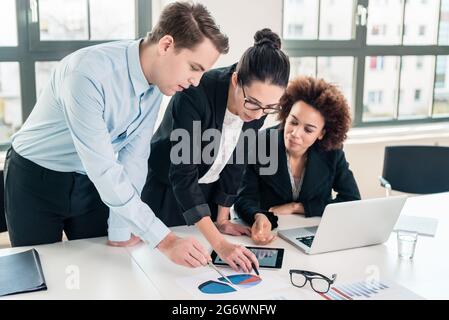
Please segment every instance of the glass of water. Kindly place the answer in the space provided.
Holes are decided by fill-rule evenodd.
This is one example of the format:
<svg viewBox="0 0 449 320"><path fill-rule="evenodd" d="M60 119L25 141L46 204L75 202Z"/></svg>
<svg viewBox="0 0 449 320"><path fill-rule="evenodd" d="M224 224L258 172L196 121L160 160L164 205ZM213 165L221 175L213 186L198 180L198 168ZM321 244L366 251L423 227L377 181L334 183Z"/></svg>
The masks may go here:
<svg viewBox="0 0 449 320"><path fill-rule="evenodd" d="M398 230L400 231L397 231L398 251L399 258L403 259L407 259L409 260L413 259L416 245L418 236L418 232Z"/></svg>

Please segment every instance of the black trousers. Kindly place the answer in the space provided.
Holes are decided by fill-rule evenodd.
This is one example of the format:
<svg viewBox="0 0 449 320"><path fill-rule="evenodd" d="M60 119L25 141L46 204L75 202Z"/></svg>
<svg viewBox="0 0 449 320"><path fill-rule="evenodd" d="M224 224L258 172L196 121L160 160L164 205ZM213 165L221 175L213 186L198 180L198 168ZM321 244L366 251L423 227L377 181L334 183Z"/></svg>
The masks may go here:
<svg viewBox="0 0 449 320"><path fill-rule="evenodd" d="M169 227L179 226L187 224L183 214L183 210L179 205L173 192L171 185L168 185L160 181L151 169L149 167L146 183L143 189L141 197L143 202L145 202L153 211L157 217ZM210 184L200 184L200 187L210 208L212 221L216 221L218 210L218 204L214 203L212 199L212 196L217 185L217 183L212 183Z"/></svg>
<svg viewBox="0 0 449 320"><path fill-rule="evenodd" d="M109 209L102 201L95 187L86 175L70 172L59 172L47 169L38 165L33 162L22 157L11 148L8 151L5 163L4 175L5 185L5 208L7 225L12 246L25 246L52 243L61 241L63 230L69 240L107 236L107 220L109 216Z"/></svg>

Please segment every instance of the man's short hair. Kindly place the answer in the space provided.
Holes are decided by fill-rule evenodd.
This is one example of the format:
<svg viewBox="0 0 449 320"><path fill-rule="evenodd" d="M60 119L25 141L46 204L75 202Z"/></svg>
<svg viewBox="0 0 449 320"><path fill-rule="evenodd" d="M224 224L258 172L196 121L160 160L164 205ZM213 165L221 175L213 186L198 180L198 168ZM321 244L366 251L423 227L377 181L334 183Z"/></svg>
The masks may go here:
<svg viewBox="0 0 449 320"><path fill-rule="evenodd" d="M229 41L227 36L221 32L215 21L210 13L204 5L196 3L182 2L175 2L166 6L163 10L156 25L150 33L146 36L149 43L156 43L164 36L169 35L173 37L176 49L192 49L206 38L210 39L220 54L226 54L229 50Z"/></svg>

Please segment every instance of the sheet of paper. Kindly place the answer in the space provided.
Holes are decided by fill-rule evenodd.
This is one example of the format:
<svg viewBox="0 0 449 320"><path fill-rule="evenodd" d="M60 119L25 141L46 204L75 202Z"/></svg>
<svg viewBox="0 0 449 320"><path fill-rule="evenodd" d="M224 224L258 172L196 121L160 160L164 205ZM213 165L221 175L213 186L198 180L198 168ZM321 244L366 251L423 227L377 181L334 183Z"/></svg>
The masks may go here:
<svg viewBox="0 0 449 320"><path fill-rule="evenodd" d="M279 290L270 292L263 295L260 299L275 300L322 300L323 298L314 291L307 285L302 288L298 288L293 286ZM255 299L259 299L256 295Z"/></svg>
<svg viewBox="0 0 449 320"><path fill-rule="evenodd" d="M326 294L320 294L325 300L422 300L422 297L400 285L391 281L382 280L380 281L361 281L357 281L340 284L341 283L334 284Z"/></svg>
<svg viewBox="0 0 449 320"><path fill-rule="evenodd" d="M419 217L413 216L401 215L398 220L394 228L394 231L400 230L409 231L414 231L421 235L430 236L435 236L438 223L437 219L426 217Z"/></svg>
<svg viewBox="0 0 449 320"><path fill-rule="evenodd" d="M229 277L237 291L235 291L227 285L226 280L222 279L216 272L211 271L188 277L178 278L176 281L179 286L186 291L191 294L193 298L204 299L259 299L269 299L269 293L291 286L290 281L286 280L271 272L261 272L259 280L254 274L250 275L242 273L236 273L232 271L225 272L225 276Z"/></svg>

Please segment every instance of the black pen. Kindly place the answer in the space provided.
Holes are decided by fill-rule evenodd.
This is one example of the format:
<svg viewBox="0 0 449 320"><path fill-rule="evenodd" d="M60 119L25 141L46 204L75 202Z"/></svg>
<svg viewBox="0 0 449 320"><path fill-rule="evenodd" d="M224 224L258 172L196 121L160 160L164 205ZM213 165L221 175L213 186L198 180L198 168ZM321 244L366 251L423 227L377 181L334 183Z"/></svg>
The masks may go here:
<svg viewBox="0 0 449 320"><path fill-rule="evenodd" d="M254 270L258 277L260 275L259 272L256 267L254 263L252 263L252 266Z"/></svg>

